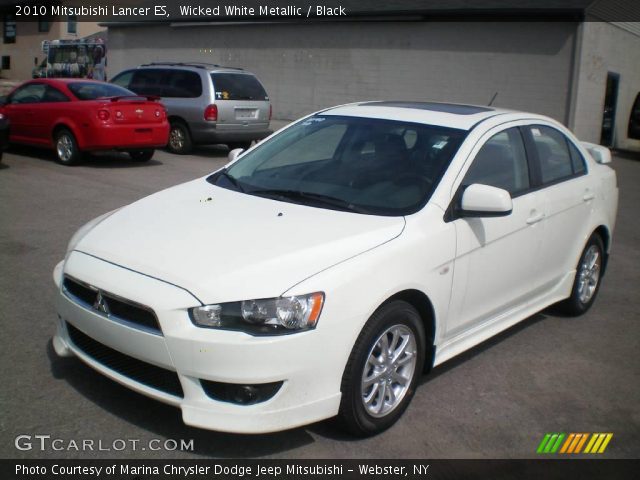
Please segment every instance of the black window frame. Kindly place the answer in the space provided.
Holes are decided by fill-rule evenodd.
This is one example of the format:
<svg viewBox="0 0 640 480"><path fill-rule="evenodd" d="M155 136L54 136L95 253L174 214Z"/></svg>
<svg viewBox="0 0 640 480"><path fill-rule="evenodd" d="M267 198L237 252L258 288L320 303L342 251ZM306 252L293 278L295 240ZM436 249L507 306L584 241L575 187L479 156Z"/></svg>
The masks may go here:
<svg viewBox="0 0 640 480"><path fill-rule="evenodd" d="M3 18L3 44L15 44L17 40L17 22L14 14L5 14ZM7 33L8 26L12 26L13 30L13 35L8 37Z"/></svg>
<svg viewBox="0 0 640 480"><path fill-rule="evenodd" d="M43 18L45 19L38 20L38 32L41 33L46 33L50 32L51 22L49 18Z"/></svg>
<svg viewBox="0 0 640 480"><path fill-rule="evenodd" d="M67 29L67 34L72 34L77 35L77 26L78 22L77 17L76 15L69 15L67 18L67 26L66 31Z"/></svg>
<svg viewBox="0 0 640 480"><path fill-rule="evenodd" d="M2 55L0 58L0 69L3 70L11 70L11 55Z"/></svg>

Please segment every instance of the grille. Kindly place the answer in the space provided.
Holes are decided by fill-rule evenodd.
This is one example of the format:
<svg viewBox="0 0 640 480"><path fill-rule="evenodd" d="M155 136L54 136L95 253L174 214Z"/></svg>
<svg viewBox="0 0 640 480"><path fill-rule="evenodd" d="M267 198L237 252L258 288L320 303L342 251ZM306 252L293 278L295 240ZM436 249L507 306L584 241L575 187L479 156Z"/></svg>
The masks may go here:
<svg viewBox="0 0 640 480"><path fill-rule="evenodd" d="M102 344L91 338L70 324L66 323L67 330L71 341L75 347L94 360L104 366L120 374L154 389L182 398L184 394L178 376L175 372L144 362L124 354Z"/></svg>
<svg viewBox="0 0 640 480"><path fill-rule="evenodd" d="M72 299L86 308L96 311L105 315L110 319L126 323L130 326L143 329L155 334L162 334L158 321L154 313L150 308L122 298L113 294L98 289L68 276L65 276L63 284L65 293ZM100 309L95 307L99 303L103 307ZM101 301L97 301L100 294Z"/></svg>

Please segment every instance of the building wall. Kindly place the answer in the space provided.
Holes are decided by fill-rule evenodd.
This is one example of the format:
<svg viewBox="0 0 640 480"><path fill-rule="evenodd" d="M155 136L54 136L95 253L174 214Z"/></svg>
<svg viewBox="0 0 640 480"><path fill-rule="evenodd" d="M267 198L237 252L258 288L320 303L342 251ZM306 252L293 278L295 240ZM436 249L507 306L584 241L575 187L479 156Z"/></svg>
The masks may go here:
<svg viewBox="0 0 640 480"><path fill-rule="evenodd" d="M633 150L640 150L640 141L627 139L627 131L630 113L634 101L640 89L640 36L627 29L612 24L601 22L585 22L582 27L579 70L576 93L575 112L572 124L579 138L599 144L601 132L607 73L612 72L620 75L620 82L615 123L614 145L618 148Z"/></svg>
<svg viewBox="0 0 640 480"><path fill-rule="evenodd" d="M388 99L433 100L487 104L497 91L495 105L538 112L566 121L569 113L569 93L573 68L572 59L577 25L567 23L396 22L386 23L275 24L109 27L109 76L113 76L123 69L154 61L201 61L245 68L257 74L265 85L273 102L274 118L291 119L312 111L337 104L363 100Z"/></svg>
<svg viewBox="0 0 640 480"><path fill-rule="evenodd" d="M95 22L77 22L77 34L67 33L67 21L51 21L49 32L38 32L38 22L17 22L16 31L16 42L11 44L3 44L2 40L4 32L0 33L0 56L9 55L11 59L11 70L1 70L0 75L5 79L23 81L31 78L32 70L35 65L35 59L39 64L45 57L40 46L43 40L72 39L81 38L94 33L103 29ZM0 31L3 27L2 21L0 22Z"/></svg>

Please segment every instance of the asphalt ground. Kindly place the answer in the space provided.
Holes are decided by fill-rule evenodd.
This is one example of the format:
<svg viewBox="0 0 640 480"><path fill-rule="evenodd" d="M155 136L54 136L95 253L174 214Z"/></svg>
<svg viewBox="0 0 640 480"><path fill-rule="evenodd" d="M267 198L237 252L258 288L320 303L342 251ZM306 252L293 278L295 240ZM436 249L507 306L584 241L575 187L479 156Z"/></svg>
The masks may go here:
<svg viewBox="0 0 640 480"><path fill-rule="evenodd" d="M55 163L52 152L20 147L5 153L0 169L0 458L192 458L215 457L336 458L531 458L546 432L613 432L613 438L601 458L637 458L640 451L640 239L640 223L637 215L640 202L640 155L616 155L612 166L617 170L620 188L620 207L609 268L594 308L581 318L564 318L548 313L538 314L485 343L439 367L422 381L411 405L396 426L373 439L353 439L337 431L331 421L270 435L233 435L187 427L182 423L179 410L139 395L98 374L75 358L58 359L50 344L55 319L53 271L74 231L88 220L164 188L202 176L226 162L225 147L202 148L187 157L160 152L147 164L132 163L125 155L100 156L79 167L65 167ZM88 439L95 441L94 451L40 449L34 435L46 435L63 440L58 447ZM151 439L193 440L194 452L141 450ZM16 435L32 435L33 449L19 451L15 446ZM116 439L139 441L135 450L129 446L120 452L112 448Z"/></svg>

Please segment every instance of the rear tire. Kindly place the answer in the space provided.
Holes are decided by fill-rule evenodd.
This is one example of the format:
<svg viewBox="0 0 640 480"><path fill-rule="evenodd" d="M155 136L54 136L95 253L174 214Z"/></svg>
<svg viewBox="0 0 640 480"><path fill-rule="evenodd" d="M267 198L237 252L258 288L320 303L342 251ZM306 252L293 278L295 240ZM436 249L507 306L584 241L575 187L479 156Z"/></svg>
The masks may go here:
<svg viewBox="0 0 640 480"><path fill-rule="evenodd" d="M602 238L597 234L593 234L587 243L581 255L576 269L576 273L572 289L571 296L557 305L559 311L570 316L578 316L584 314L590 309L594 302L600 287L601 281L602 268L604 264L604 248Z"/></svg>
<svg viewBox="0 0 640 480"><path fill-rule="evenodd" d="M170 126L169 139L167 146L168 150L172 153L183 155L191 152L193 147L191 136L187 125L181 121L173 121Z"/></svg>
<svg viewBox="0 0 640 480"><path fill-rule="evenodd" d="M75 138L72 132L65 128L62 128L56 132L55 139L55 147L57 160L61 165L70 166L77 164L81 160L82 154L79 149Z"/></svg>
<svg viewBox="0 0 640 480"><path fill-rule="evenodd" d="M149 149L151 150L147 150L131 151L129 153L131 159L137 162L146 162L150 160L153 156L155 152L153 149Z"/></svg>
<svg viewBox="0 0 640 480"><path fill-rule="evenodd" d="M424 364L425 356L425 333L420 315L412 305L403 301L393 301L379 308L366 323L353 348L343 375L341 388L342 396L338 419L342 427L350 433L362 437L378 434L393 425L401 416L411 401Z"/></svg>

